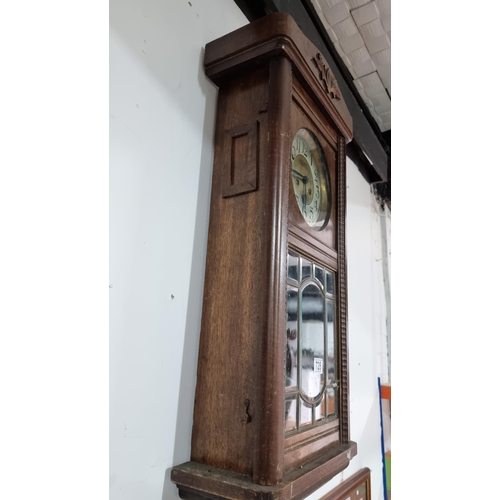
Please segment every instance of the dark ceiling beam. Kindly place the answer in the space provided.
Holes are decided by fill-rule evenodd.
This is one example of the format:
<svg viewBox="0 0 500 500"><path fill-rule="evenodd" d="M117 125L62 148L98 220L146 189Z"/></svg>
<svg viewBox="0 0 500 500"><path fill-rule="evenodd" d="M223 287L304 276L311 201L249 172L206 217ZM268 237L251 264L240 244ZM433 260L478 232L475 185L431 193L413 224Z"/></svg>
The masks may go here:
<svg viewBox="0 0 500 500"><path fill-rule="evenodd" d="M254 21L277 10L272 1L271 2L264 0L235 0L235 2L250 22Z"/></svg>

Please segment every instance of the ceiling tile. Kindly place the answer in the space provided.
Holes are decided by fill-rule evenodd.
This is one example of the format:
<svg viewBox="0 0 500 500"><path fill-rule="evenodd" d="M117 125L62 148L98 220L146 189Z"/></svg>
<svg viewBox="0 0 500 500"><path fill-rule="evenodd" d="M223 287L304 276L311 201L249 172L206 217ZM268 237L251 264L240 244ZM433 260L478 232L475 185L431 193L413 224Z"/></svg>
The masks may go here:
<svg viewBox="0 0 500 500"><path fill-rule="evenodd" d="M316 11L319 12L325 9L330 7L326 1L327 0L311 0L311 2L313 5Z"/></svg>
<svg viewBox="0 0 500 500"><path fill-rule="evenodd" d="M381 21L384 29L386 32L390 32L391 30L391 15L387 15L389 16L381 17Z"/></svg>
<svg viewBox="0 0 500 500"><path fill-rule="evenodd" d="M370 99L385 90L385 88L382 82L380 80L380 84L372 87L368 87L364 89L367 95Z"/></svg>
<svg viewBox="0 0 500 500"><path fill-rule="evenodd" d="M318 13L324 9L330 7L326 2L326 0L311 0L312 3Z"/></svg>
<svg viewBox="0 0 500 500"><path fill-rule="evenodd" d="M366 93L362 88L358 90L359 94L365 103L369 106L373 107L373 104L366 94Z"/></svg>
<svg viewBox="0 0 500 500"><path fill-rule="evenodd" d="M331 26L327 25L326 29L328 34L333 42L338 42L338 38L334 31L333 30Z"/></svg>
<svg viewBox="0 0 500 500"><path fill-rule="evenodd" d="M379 18L369 23L363 25L359 27L359 31L360 31L365 41L374 38L381 36L386 33Z"/></svg>
<svg viewBox="0 0 500 500"><path fill-rule="evenodd" d="M391 121L390 112L391 114L391 100L387 103L382 104L379 106L375 106L375 113L377 113L382 119L382 121L386 123L390 123ZM389 112L389 115L384 114Z"/></svg>
<svg viewBox="0 0 500 500"><path fill-rule="evenodd" d="M335 48L338 54L339 54L351 73L352 73L352 63L348 56L345 54L340 45L339 42L333 42Z"/></svg>
<svg viewBox="0 0 500 500"><path fill-rule="evenodd" d="M363 63L369 60L370 60L370 55L367 50L365 46L361 47L361 48L354 51L349 54L349 57L353 65L353 66L359 64Z"/></svg>
<svg viewBox="0 0 500 500"><path fill-rule="evenodd" d="M391 119L391 115L390 111L386 111L388 112L379 113L380 119L381 117L382 122L386 123L390 123Z"/></svg>
<svg viewBox="0 0 500 500"><path fill-rule="evenodd" d="M391 102L387 95L387 102L385 102L378 106L375 106L375 110L382 118L382 114L385 113L390 113L391 109Z"/></svg>
<svg viewBox="0 0 500 500"><path fill-rule="evenodd" d="M372 109L371 112L375 120L378 124L380 127L382 124L382 120L379 115L378 115L374 109Z"/></svg>
<svg viewBox="0 0 500 500"><path fill-rule="evenodd" d="M357 89L359 91L363 90L364 91L363 83L362 82L362 78L357 79L353 80L353 82ZM366 96L366 93L365 94Z"/></svg>
<svg viewBox="0 0 500 500"><path fill-rule="evenodd" d="M368 23L380 17L377 7L374 1L373 1L357 9L351 11L351 13L358 27Z"/></svg>
<svg viewBox="0 0 500 500"><path fill-rule="evenodd" d="M339 23L331 26L333 29L337 36L339 40L353 35L358 32L356 25L351 17Z"/></svg>
<svg viewBox="0 0 500 500"><path fill-rule="evenodd" d="M374 63L371 59L370 59L366 61L352 66L352 73L354 73L354 76L358 78L364 76L373 72L376 71L376 67Z"/></svg>
<svg viewBox="0 0 500 500"><path fill-rule="evenodd" d="M325 11L321 10L317 12L322 24L325 26L329 26L329 24L324 14L324 12Z"/></svg>
<svg viewBox="0 0 500 500"><path fill-rule="evenodd" d="M349 37L345 38L340 41L340 45L345 53L349 53L361 48L365 46L365 44L359 32L358 32L353 35Z"/></svg>
<svg viewBox="0 0 500 500"><path fill-rule="evenodd" d="M376 71L371 74L362 77L357 80L354 81L354 83L358 82L361 88L366 89L370 87L372 87L376 85L380 85L381 87L380 93L381 92L382 92L384 87L383 86L381 82L380 78L377 72ZM372 96L374 95L376 94L372 94Z"/></svg>
<svg viewBox="0 0 500 500"><path fill-rule="evenodd" d="M370 98L371 101L374 108L381 106L385 104L390 104L390 100L388 95L387 94L384 89L384 91Z"/></svg>
<svg viewBox="0 0 500 500"><path fill-rule="evenodd" d="M385 85L389 84L390 86L391 74L391 63L377 66L377 71L381 79L384 84Z"/></svg>
<svg viewBox="0 0 500 500"><path fill-rule="evenodd" d="M351 17L350 11L348 5L343 1L330 8L324 10L324 14L330 25L334 25L342 21Z"/></svg>
<svg viewBox="0 0 500 500"><path fill-rule="evenodd" d="M382 51L372 54L371 56L377 67L385 65L390 64L391 60L391 49L389 48Z"/></svg>
<svg viewBox="0 0 500 500"><path fill-rule="evenodd" d="M355 9L370 2L371 0L346 0L349 5L351 9Z"/></svg>
<svg viewBox="0 0 500 500"><path fill-rule="evenodd" d="M333 44L338 54L342 56L344 54L339 41L334 41Z"/></svg>
<svg viewBox="0 0 500 500"><path fill-rule="evenodd" d="M342 54L341 57L344 62L348 68L352 75L353 67L352 62L346 54Z"/></svg>
<svg viewBox="0 0 500 500"><path fill-rule="evenodd" d="M390 47L390 41L386 33L382 36L366 40L366 46L371 55L375 53L386 49Z"/></svg>
<svg viewBox="0 0 500 500"><path fill-rule="evenodd" d="M385 16L389 16L391 13L391 0L375 0L375 2L378 8L381 17Z"/></svg>
<svg viewBox="0 0 500 500"><path fill-rule="evenodd" d="M377 73L375 72L376 73L371 73L377 75L378 82L377 83L367 87L366 88L363 84L363 87L369 99L370 98L371 99L381 93L385 91L385 88ZM366 76L365 76L361 78L366 78Z"/></svg>

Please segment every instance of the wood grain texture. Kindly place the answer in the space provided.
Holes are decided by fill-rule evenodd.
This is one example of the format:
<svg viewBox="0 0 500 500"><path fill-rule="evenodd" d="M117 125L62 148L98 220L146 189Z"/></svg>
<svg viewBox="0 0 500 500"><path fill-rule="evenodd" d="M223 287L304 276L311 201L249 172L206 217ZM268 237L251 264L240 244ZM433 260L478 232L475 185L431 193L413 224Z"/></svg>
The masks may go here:
<svg viewBox="0 0 500 500"><path fill-rule="evenodd" d="M336 447L339 443L339 433L337 429L335 431L319 435L308 441L300 443L300 445L285 451L285 460L284 462L285 472L289 472L294 470L317 457L323 455L326 450Z"/></svg>
<svg viewBox="0 0 500 500"><path fill-rule="evenodd" d="M263 188L237 197L223 198L226 171L224 167L232 150L224 147L223 137L228 130L259 119L261 140L258 155L260 165L266 165L268 153L266 137L268 132L267 117L257 112L268 100L268 70L262 69L220 90L217 122L204 295L192 442L192 460L241 472L252 473L253 453L257 435L256 423L260 418L260 390L258 361L261 357L263 336L268 329L266 314L267 298L262 292L271 286L270 265L271 227L269 197ZM268 184L269 169L264 168L261 174L264 186ZM248 423L246 400L250 402L247 410L253 419Z"/></svg>
<svg viewBox="0 0 500 500"><path fill-rule="evenodd" d="M285 352L286 306L287 238L287 225L289 153L291 145L290 128L290 105L292 90L292 71L290 62L283 57L271 60L269 80L269 104L268 108L269 128L269 141L268 158L269 180L267 192L270 215L269 227L270 233L269 245L266 249L269 258L268 287L261 290L265 300L267 319L267 329L263 332L262 353L260 367L259 388L262 395L260 418L260 434L259 445L254 455L254 468L253 477L256 484L271 485L279 483L283 478L284 414L285 368L284 355L278 355Z"/></svg>

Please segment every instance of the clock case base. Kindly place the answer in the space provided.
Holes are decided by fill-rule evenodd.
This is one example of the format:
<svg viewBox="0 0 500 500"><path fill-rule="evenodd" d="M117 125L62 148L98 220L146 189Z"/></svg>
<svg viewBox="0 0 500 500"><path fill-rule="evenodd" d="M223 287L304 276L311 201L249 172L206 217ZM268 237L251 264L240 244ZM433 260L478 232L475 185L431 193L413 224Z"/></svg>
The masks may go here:
<svg viewBox="0 0 500 500"><path fill-rule="evenodd" d="M351 441L348 445L343 445L336 448L300 468L285 475L282 482L274 486L261 486L253 483L250 476L212 467L207 465L194 462L188 462L172 469L171 480L178 485L180 499L189 500L300 500L305 498L339 473L348 467L350 461L357 453L357 444Z"/></svg>

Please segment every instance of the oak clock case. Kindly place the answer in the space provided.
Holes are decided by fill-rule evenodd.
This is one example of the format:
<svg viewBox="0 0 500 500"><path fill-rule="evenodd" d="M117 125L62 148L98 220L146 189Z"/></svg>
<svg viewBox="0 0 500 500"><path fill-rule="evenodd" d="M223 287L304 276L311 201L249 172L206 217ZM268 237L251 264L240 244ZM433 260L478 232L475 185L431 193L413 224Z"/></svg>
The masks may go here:
<svg viewBox="0 0 500 500"><path fill-rule="evenodd" d="M347 302L345 250L345 143L352 139L352 120L331 72L318 49L305 37L288 13L274 13L206 45L205 51L205 73L219 89L217 109L210 217L190 461L172 468L171 478L179 490L181 499L265 499L298 500L306 497L345 468L357 452L356 443L350 441L349 424L347 356Z"/></svg>

